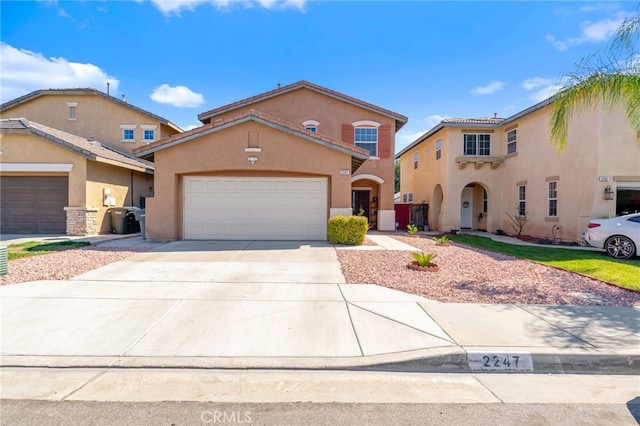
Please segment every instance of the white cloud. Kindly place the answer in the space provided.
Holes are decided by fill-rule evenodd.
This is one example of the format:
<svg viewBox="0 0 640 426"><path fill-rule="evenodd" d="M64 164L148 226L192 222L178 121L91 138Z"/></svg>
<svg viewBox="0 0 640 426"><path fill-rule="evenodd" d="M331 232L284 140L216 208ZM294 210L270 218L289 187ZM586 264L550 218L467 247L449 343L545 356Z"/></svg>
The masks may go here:
<svg viewBox="0 0 640 426"><path fill-rule="evenodd" d="M534 103L540 102L554 95L562 86L560 83L541 77L534 77L525 80L520 84L524 89L530 92L529 97Z"/></svg>
<svg viewBox="0 0 640 426"><path fill-rule="evenodd" d="M524 89L528 91L541 87L548 86L552 84L552 81L546 78L538 77L533 77L535 78L530 78L526 80L521 84Z"/></svg>
<svg viewBox="0 0 640 426"><path fill-rule="evenodd" d="M608 18L593 22L589 21L585 21L580 24L580 35L576 37L569 37L563 40L557 40L554 36L549 34L545 35L545 39L551 43L557 50L562 51L568 50L569 48L589 42L598 42L607 40L614 35L616 31L625 18L631 16L626 13L619 13L613 18Z"/></svg>
<svg viewBox="0 0 640 426"><path fill-rule="evenodd" d="M494 81L489 84L485 86L478 87L469 91L473 95L487 95L492 94L503 89L506 84L505 82L498 81Z"/></svg>
<svg viewBox="0 0 640 426"><path fill-rule="evenodd" d="M233 4L241 5L244 7L251 7L254 5L258 5L267 9L273 10L280 9L293 8L303 10L307 0L151 0L151 3L166 16L174 15L179 16L183 10L193 11L197 7L203 4L208 4L213 5L217 10L227 9Z"/></svg>
<svg viewBox="0 0 640 426"><path fill-rule="evenodd" d="M98 66L86 63L71 62L64 58L45 58L42 54L15 48L5 43L0 43L0 63L2 63L2 72L0 76L1 97L3 102L13 99L38 89L59 88L83 88L90 87L102 90L106 88L106 83L109 82L112 92L117 92L119 81L108 74Z"/></svg>
<svg viewBox="0 0 640 426"><path fill-rule="evenodd" d="M154 101L163 104L168 104L177 107L196 107L201 105L205 102L202 94L196 93L184 86L178 86L172 87L167 84L163 84L160 86L156 87L150 97Z"/></svg>
<svg viewBox="0 0 640 426"><path fill-rule="evenodd" d="M429 126L433 127L440 123L443 119L452 118L449 116L444 116L436 114L427 117L426 122Z"/></svg>
<svg viewBox="0 0 640 426"><path fill-rule="evenodd" d="M184 131L188 131L202 126L202 123L198 124L190 124L185 126L181 126L181 127Z"/></svg>
<svg viewBox="0 0 640 426"><path fill-rule="evenodd" d="M590 4L580 7L579 10L586 13L597 11L611 12L619 9L620 5L617 3L598 3L594 4Z"/></svg>

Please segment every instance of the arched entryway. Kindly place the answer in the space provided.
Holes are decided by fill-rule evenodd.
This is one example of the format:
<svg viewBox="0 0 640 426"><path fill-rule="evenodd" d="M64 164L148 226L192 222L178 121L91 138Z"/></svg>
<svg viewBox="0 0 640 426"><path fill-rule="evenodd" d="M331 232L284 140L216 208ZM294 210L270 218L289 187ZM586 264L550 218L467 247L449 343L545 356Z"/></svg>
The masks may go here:
<svg viewBox="0 0 640 426"><path fill-rule="evenodd" d="M459 221L461 230L487 230L487 221L489 198L489 194L486 186L479 182L473 182L466 185L461 191L459 209L460 219Z"/></svg>
<svg viewBox="0 0 640 426"><path fill-rule="evenodd" d="M380 184L384 183L384 180L377 176L368 174L357 175L352 177L352 209L354 215L362 215L367 217L371 229L378 229L378 215L380 191Z"/></svg>

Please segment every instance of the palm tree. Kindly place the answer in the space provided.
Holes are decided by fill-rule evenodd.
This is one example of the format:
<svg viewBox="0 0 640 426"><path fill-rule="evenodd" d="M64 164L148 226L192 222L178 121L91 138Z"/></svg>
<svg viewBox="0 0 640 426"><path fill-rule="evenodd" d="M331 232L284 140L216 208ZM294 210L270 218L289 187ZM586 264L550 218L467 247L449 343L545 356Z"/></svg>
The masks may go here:
<svg viewBox="0 0 640 426"><path fill-rule="evenodd" d="M638 140L640 144L640 50L636 42L640 39L640 15L624 21L618 29L615 37L610 47L606 50L590 56L578 63L576 72L566 75L563 86L557 91L554 98L551 121L551 138L559 152L563 152L567 139L568 122L572 113L593 108L602 102L606 108L611 109L616 105L622 105L626 116L631 127L638 130Z"/></svg>

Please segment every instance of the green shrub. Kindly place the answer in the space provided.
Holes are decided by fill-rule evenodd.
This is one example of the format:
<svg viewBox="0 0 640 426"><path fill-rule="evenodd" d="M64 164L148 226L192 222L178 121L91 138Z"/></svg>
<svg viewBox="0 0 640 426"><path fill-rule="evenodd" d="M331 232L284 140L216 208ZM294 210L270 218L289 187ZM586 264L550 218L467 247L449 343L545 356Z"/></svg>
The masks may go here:
<svg viewBox="0 0 640 426"><path fill-rule="evenodd" d="M447 244L451 241L450 240L446 235L443 235L439 237L433 237L433 240L436 241L437 244L442 245L449 245Z"/></svg>
<svg viewBox="0 0 640 426"><path fill-rule="evenodd" d="M411 254L416 261L417 264L422 267L433 266L432 261L437 255L432 253L416 252L411 252Z"/></svg>
<svg viewBox="0 0 640 426"><path fill-rule="evenodd" d="M410 235L414 235L418 232L418 228L416 225L412 224L408 224L407 226L408 232Z"/></svg>
<svg viewBox="0 0 640 426"><path fill-rule="evenodd" d="M335 244L360 245L364 242L366 233L368 229L368 222L366 217L358 216L346 216L338 215L329 219L328 226L328 238L330 243Z"/></svg>

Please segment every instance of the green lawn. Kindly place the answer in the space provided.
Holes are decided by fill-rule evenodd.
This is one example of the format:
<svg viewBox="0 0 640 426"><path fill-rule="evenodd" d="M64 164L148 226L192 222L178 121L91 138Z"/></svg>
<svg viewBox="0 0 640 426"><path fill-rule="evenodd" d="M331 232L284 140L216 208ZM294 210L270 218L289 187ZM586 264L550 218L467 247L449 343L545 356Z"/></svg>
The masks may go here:
<svg viewBox="0 0 640 426"><path fill-rule="evenodd" d="M461 235L449 237L452 241L517 257L530 260L588 276L635 291L640 291L640 260L636 258L632 260L620 260L609 257L603 252L554 248L541 246L521 246L494 241L487 237Z"/></svg>
<svg viewBox="0 0 640 426"><path fill-rule="evenodd" d="M44 243L40 241L31 241L23 243L7 245L8 259L10 260L25 257L45 254L52 252L83 247L91 244L88 242L80 242L68 241L49 243Z"/></svg>

